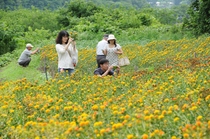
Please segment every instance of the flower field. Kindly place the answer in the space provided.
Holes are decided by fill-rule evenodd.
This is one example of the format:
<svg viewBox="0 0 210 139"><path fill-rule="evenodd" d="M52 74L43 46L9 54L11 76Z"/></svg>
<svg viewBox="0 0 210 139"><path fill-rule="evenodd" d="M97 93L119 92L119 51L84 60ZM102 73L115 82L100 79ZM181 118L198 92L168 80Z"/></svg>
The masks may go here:
<svg viewBox="0 0 210 139"><path fill-rule="evenodd" d="M19 80L0 83L0 138L28 138L42 139L40 138L53 139L86 138L91 139L95 138L102 139L180 139L186 138L205 139L210 139L210 48L210 37L189 40L167 41L152 42L144 46L132 45L121 47L130 60L132 64L121 68L121 72L118 76L101 78L93 76L93 72L96 67L95 56L95 49L79 49L79 63L75 73L70 77L62 77L56 74L57 70L57 56L54 45L44 46L41 51L41 59L49 61L47 67L53 78L40 85L38 81L31 82L24 78Z"/></svg>

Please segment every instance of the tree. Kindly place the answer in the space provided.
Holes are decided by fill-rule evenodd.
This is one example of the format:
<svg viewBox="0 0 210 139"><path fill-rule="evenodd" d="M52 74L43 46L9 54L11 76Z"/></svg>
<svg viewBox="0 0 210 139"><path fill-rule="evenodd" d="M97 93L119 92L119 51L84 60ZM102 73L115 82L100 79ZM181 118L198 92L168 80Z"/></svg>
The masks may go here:
<svg viewBox="0 0 210 139"><path fill-rule="evenodd" d="M93 15L101 10L101 8L96 6L95 4L91 2L87 2L83 0L74 0L69 3L67 8L64 8L59 11L59 16L57 18L58 22L60 26L67 27L67 26L72 27L76 24L78 23L79 18L85 17L89 17L89 16Z"/></svg>
<svg viewBox="0 0 210 139"><path fill-rule="evenodd" d="M9 26L4 22L0 22L0 55L1 55L5 53L13 51L16 47L17 45L15 40L13 39L14 35L14 34L11 28L9 28Z"/></svg>
<svg viewBox="0 0 210 139"><path fill-rule="evenodd" d="M189 29L193 31L196 36L202 35L203 34L208 33L210 34L210 2L209 0L195 0L191 5L188 12L189 16L189 18L187 19L185 19L184 26L182 27Z"/></svg>

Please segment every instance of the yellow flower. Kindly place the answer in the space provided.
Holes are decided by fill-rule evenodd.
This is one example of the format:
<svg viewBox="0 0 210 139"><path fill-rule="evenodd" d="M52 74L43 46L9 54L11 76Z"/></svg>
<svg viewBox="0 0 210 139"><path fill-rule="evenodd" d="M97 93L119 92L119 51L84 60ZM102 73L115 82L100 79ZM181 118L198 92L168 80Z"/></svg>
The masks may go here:
<svg viewBox="0 0 210 139"><path fill-rule="evenodd" d="M98 110L98 106L97 105L93 105L92 107L92 111L93 110L97 111Z"/></svg>
<svg viewBox="0 0 210 139"><path fill-rule="evenodd" d="M127 134L127 139L133 139L134 137L134 135L130 134L128 136Z"/></svg>
<svg viewBox="0 0 210 139"><path fill-rule="evenodd" d="M12 113L15 111L12 109L10 109L9 112Z"/></svg>
<svg viewBox="0 0 210 139"><path fill-rule="evenodd" d="M176 136L172 136L171 139L177 139L177 137Z"/></svg>
<svg viewBox="0 0 210 139"><path fill-rule="evenodd" d="M104 110L106 108L104 107L106 106L102 105L101 104L100 109Z"/></svg>
<svg viewBox="0 0 210 139"><path fill-rule="evenodd" d="M94 127L100 126L104 123L100 121L99 122L95 122L94 125Z"/></svg>
<svg viewBox="0 0 210 139"><path fill-rule="evenodd" d="M167 114L171 114L172 112L170 109L167 113Z"/></svg>
<svg viewBox="0 0 210 139"><path fill-rule="evenodd" d="M117 124L113 124L112 127L114 129L118 129L124 126L123 125L122 123L115 123Z"/></svg>
<svg viewBox="0 0 210 139"><path fill-rule="evenodd" d="M50 111L50 109L48 109L44 112L49 113Z"/></svg>
<svg viewBox="0 0 210 139"><path fill-rule="evenodd" d="M176 122L180 119L177 117L175 119L174 117L174 122Z"/></svg>
<svg viewBox="0 0 210 139"><path fill-rule="evenodd" d="M201 120L202 118L202 116L198 116L197 119L197 120Z"/></svg>
<svg viewBox="0 0 210 139"><path fill-rule="evenodd" d="M86 125L86 122L84 121L82 121L78 124L82 127Z"/></svg>
<svg viewBox="0 0 210 139"><path fill-rule="evenodd" d="M189 134L185 133L184 133L183 137L185 138L189 138Z"/></svg>
<svg viewBox="0 0 210 139"><path fill-rule="evenodd" d="M197 109L196 105L195 107L194 105L193 107L189 109L192 111L193 111Z"/></svg>
<svg viewBox="0 0 210 139"><path fill-rule="evenodd" d="M163 100L165 101L163 102L169 102L169 99L167 98Z"/></svg>
<svg viewBox="0 0 210 139"><path fill-rule="evenodd" d="M154 114L159 114L160 112L160 110L156 110L155 109Z"/></svg>
<svg viewBox="0 0 210 139"><path fill-rule="evenodd" d="M156 94L160 94L159 95L163 93L161 92L156 92Z"/></svg>
<svg viewBox="0 0 210 139"><path fill-rule="evenodd" d="M145 115L149 114L149 112L150 111L146 110L144 112Z"/></svg>
<svg viewBox="0 0 210 139"><path fill-rule="evenodd" d="M158 119L163 119L164 117L164 115L160 114L162 115L158 116Z"/></svg>
<svg viewBox="0 0 210 139"><path fill-rule="evenodd" d="M208 95L205 99L207 102L210 98L210 95Z"/></svg>
<svg viewBox="0 0 210 139"><path fill-rule="evenodd" d="M100 132L100 134L103 134L107 131L105 129L101 129Z"/></svg>
<svg viewBox="0 0 210 139"><path fill-rule="evenodd" d="M178 105L174 105L174 110L178 110L179 109Z"/></svg>

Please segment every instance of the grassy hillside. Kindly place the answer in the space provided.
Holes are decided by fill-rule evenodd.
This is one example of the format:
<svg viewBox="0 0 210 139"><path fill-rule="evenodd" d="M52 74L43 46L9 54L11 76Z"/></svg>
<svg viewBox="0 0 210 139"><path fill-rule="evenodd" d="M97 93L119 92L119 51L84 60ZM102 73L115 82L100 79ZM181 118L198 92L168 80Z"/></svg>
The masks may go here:
<svg viewBox="0 0 210 139"><path fill-rule="evenodd" d="M18 59L15 59L8 65L0 69L0 80L1 82L6 81L14 81L19 79L26 78L30 81L32 81L32 82L36 80L42 82L46 79L45 78L44 73L41 73L39 69L40 67L40 56L38 55L33 55L32 58L32 60L29 66L30 67L25 68L21 66L18 65L17 60Z"/></svg>

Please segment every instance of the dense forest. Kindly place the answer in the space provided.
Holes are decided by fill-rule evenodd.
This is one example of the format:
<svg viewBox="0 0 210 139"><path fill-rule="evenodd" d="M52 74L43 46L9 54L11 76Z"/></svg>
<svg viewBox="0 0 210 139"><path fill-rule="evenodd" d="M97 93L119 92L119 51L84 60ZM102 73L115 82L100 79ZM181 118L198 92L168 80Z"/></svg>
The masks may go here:
<svg viewBox="0 0 210 139"><path fill-rule="evenodd" d="M107 1L101 0L85 0L88 2L92 2L98 5L119 7L123 6L124 7L133 7L137 8L154 7L169 7L172 5L186 4L190 4L192 0L105 0ZM66 5L68 3L74 0L3 0L1 1L0 2L0 9L6 9L13 10L21 7L26 8L31 8L31 6L38 7L36 8L42 9L46 9L55 10Z"/></svg>

